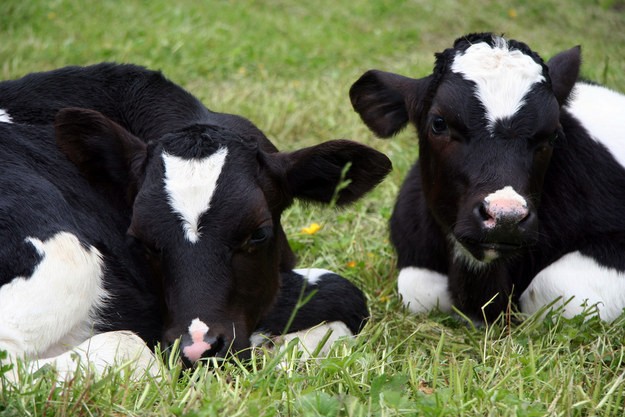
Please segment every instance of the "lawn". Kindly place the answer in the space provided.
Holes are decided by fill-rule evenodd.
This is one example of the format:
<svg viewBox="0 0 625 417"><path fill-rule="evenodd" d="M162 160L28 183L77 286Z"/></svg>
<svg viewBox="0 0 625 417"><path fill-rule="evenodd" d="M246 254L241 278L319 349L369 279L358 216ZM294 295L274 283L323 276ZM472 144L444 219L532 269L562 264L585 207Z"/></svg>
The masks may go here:
<svg viewBox="0 0 625 417"><path fill-rule="evenodd" d="M44 370L17 388L0 391L0 416L88 416L97 415L272 416L277 415L380 416L622 416L625 412L625 316L611 325L583 317L567 320L551 314L545 321L532 318L517 326L494 325L476 329L460 318L439 314L413 316L403 309L395 291L395 256L388 240L387 224L401 181L417 156L415 132L410 128L390 140L375 139L351 108L347 93L351 84L367 69L376 68L416 77L429 74L435 53L451 45L454 39L468 32L493 31L526 42L545 58L578 44L583 46L583 76L625 92L625 3L621 0L521 0L516 2L447 0L299 1L294 0L140 1L3 0L0 7L0 79L16 78L30 72L103 61L131 62L162 70L166 76L191 91L213 110L240 114L258 124L280 149L290 150L335 138L355 139L383 151L393 160L394 170L383 184L357 204L342 210L296 204L283 215L283 224L303 267L322 267L341 273L366 291L372 316L362 335L336 345L328 359L303 363L292 360L293 351L257 353L249 364L231 362L218 369L199 368L187 373L174 366L169 379L132 381L122 372L112 372L103 379L81 376L62 384L53 384L50 372ZM313 222L322 226L315 235L301 232Z"/></svg>

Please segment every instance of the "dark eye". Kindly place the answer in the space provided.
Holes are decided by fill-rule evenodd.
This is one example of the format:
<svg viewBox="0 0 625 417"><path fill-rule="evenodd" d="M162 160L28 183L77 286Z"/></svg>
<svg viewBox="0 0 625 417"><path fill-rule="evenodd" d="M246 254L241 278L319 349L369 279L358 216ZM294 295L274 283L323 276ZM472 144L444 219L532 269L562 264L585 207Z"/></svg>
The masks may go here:
<svg viewBox="0 0 625 417"><path fill-rule="evenodd" d="M440 135L446 132L447 130L447 125L445 121L442 117L438 116L435 116L432 121L431 128L432 133L436 135Z"/></svg>
<svg viewBox="0 0 625 417"><path fill-rule="evenodd" d="M271 227L265 226L266 227L261 227L255 230L250 236L248 243L250 245L256 246L261 244L267 241L271 237L273 232Z"/></svg>

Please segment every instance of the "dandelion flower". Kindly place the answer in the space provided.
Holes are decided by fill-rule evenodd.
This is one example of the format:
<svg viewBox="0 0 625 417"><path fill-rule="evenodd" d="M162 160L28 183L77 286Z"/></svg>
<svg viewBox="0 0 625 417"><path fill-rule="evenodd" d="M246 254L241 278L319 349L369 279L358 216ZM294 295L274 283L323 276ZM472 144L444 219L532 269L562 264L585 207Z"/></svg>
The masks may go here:
<svg viewBox="0 0 625 417"><path fill-rule="evenodd" d="M317 223L311 223L310 225L301 229L301 231L302 233L312 235L316 233L321 229L321 225L320 225Z"/></svg>

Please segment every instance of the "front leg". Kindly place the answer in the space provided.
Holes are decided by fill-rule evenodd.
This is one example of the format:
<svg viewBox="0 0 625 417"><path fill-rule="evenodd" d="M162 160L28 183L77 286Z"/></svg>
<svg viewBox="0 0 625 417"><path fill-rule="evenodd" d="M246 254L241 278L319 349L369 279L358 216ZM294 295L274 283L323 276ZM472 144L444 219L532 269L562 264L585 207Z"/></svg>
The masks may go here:
<svg viewBox="0 0 625 417"><path fill-rule="evenodd" d="M272 309L259 325L258 332L272 337L277 336L283 343L298 337L306 352L314 352L328 331L333 332L322 347L322 353L327 350L333 341L343 336L351 336L361 331L369 317L369 313L364 295L359 289L346 279L328 270L313 268L309 269L298 269L281 274L281 286L279 296Z"/></svg>
<svg viewBox="0 0 625 417"><path fill-rule="evenodd" d="M563 316L572 317L588 310L594 314L598 314L601 319L610 322L619 317L625 309L625 272L613 266L602 265L589 253L584 253L578 251L567 254L541 271L535 276L530 285L522 294L519 302L521 311L526 314L535 314L553 302L553 309L561 308Z"/></svg>

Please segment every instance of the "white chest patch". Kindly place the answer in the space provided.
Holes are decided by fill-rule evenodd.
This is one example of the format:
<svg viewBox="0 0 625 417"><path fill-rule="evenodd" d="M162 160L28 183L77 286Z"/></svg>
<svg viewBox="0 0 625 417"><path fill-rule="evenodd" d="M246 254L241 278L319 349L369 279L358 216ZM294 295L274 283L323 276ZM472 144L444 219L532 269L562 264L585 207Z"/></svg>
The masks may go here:
<svg viewBox="0 0 625 417"><path fill-rule="evenodd" d="M198 224L201 215L208 210L227 156L227 148L220 148L214 154L202 159L185 159L163 152L162 157L165 169L165 190L168 196L168 201L171 208L180 218L186 239L192 243L196 243L202 235Z"/></svg>
<svg viewBox="0 0 625 417"><path fill-rule="evenodd" d="M498 37L494 48L484 42L472 45L462 54L458 53L454 59L451 70L462 75L465 80L473 81L476 85L474 93L486 109L486 117L491 128L497 120L513 116L524 104L524 98L535 83L545 81L542 71L542 67L529 56L518 50L510 50L506 41Z"/></svg>
<svg viewBox="0 0 625 417"><path fill-rule="evenodd" d="M8 113L5 110L1 109L0 110L0 122L9 123L13 123L12 119Z"/></svg>

